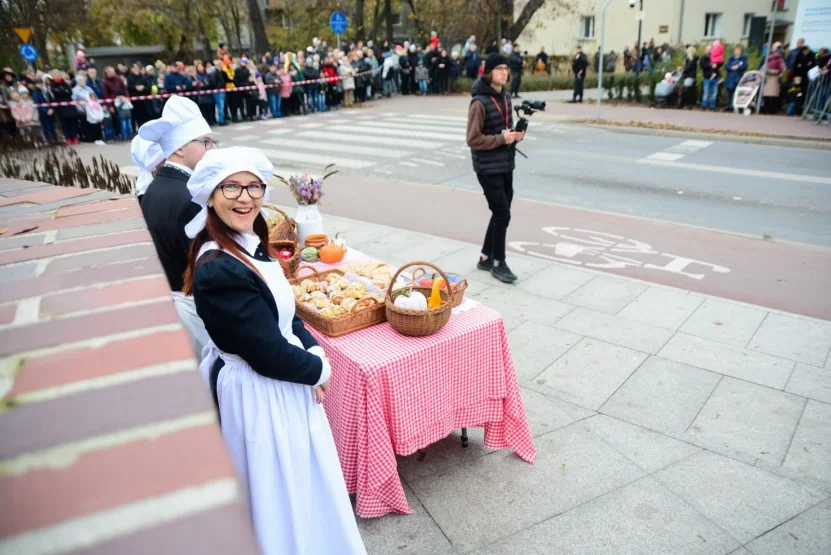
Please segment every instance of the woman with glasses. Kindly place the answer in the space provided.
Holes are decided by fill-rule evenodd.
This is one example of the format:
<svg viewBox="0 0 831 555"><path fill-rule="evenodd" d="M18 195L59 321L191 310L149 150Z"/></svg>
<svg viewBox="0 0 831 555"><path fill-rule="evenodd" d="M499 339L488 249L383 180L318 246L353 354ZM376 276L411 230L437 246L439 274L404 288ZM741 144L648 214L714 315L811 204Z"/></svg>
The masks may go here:
<svg viewBox="0 0 831 555"><path fill-rule="evenodd" d="M200 368L217 405L223 434L234 464L248 492L253 520L260 546L264 554L366 554L355 520L332 435L322 402L328 388L331 369L327 356L295 314L295 296L269 246L267 223L261 211L267 196L273 166L257 149L233 147L206 153L188 183L193 202L201 209L185 229L193 240L183 291L192 294L210 337Z"/></svg>
<svg viewBox="0 0 831 555"><path fill-rule="evenodd" d="M467 125L467 143L471 150L473 167L492 213L485 237L477 269L490 272L493 277L504 283L514 283L517 279L506 263L506 235L511 216L510 212L513 196L513 172L515 165L515 144L523 139L525 133L513 131L511 97L504 88L509 79L509 60L500 54L492 53L487 56L484 66L484 73L473 85Z"/></svg>
<svg viewBox="0 0 831 555"><path fill-rule="evenodd" d="M207 334L197 315L192 297L182 294L183 275L187 266L187 258L190 241L184 231L184 226L199 212L199 207L193 204L187 188L187 182L197 164L207 151L217 147L218 143L214 140L209 126L195 102L182 96L172 96L166 103L160 118L149 121L140 127L138 136L149 143L156 143L160 148L164 161L140 199L140 205L160 261L167 277L178 314L190 335L195 354L199 354L207 339Z"/></svg>

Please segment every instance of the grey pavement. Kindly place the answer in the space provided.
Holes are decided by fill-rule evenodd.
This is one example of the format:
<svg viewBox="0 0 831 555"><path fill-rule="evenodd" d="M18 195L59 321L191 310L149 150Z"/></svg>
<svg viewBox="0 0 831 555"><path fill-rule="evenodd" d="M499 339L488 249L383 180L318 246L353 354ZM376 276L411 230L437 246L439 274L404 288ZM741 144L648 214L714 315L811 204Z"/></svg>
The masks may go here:
<svg viewBox="0 0 831 555"><path fill-rule="evenodd" d="M458 431L417 455L399 458L399 470L414 514L358 521L370 553L505 554L548 553L830 553L831 543L831 323L520 255L512 256L512 265L522 279L510 287L475 269L477 246L371 223L324 215L327 233L341 232L352 247L396 265L426 256L445 270L466 275L472 284L468 294L503 313L525 404L539 454L535 465L527 465L510 452L485 450L481 430L471 430L471 446L460 447Z"/></svg>

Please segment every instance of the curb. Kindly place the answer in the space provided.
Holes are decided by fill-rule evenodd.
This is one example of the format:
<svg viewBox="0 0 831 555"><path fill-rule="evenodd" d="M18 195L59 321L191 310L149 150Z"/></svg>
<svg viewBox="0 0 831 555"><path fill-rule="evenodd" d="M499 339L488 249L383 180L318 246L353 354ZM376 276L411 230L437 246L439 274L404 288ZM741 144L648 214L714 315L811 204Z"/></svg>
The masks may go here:
<svg viewBox="0 0 831 555"><path fill-rule="evenodd" d="M717 142L727 142L749 144L760 144L768 146L780 146L794 148L805 148L819 150L831 150L831 140L823 140L788 138L772 136L749 136L730 134L724 134L690 131L659 129L644 127L631 127L624 125L613 125L595 124L583 121L573 120L564 120L563 123L576 123L613 132L623 132L635 134L652 135L671 137L708 139Z"/></svg>

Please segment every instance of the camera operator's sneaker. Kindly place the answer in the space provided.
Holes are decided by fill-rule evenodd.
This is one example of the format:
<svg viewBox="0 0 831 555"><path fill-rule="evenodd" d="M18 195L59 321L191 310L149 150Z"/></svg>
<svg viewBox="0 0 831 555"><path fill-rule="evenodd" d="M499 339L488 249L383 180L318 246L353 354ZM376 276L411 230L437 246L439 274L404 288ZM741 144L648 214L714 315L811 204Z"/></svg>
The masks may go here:
<svg viewBox="0 0 831 555"><path fill-rule="evenodd" d="M489 257L480 256L479 263L478 261L477 268L481 270L490 272L494 266L493 259Z"/></svg>
<svg viewBox="0 0 831 555"><path fill-rule="evenodd" d="M497 265L494 265L490 272L493 277L502 282L508 284L516 282L518 278L510 269L504 260Z"/></svg>

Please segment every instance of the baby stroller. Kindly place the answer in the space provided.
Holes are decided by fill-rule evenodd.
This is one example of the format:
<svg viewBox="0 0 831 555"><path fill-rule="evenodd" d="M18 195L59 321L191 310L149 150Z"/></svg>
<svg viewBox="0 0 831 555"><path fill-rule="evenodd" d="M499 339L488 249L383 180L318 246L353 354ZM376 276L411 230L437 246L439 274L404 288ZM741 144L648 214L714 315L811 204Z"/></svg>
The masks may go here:
<svg viewBox="0 0 831 555"><path fill-rule="evenodd" d="M679 89L682 81L683 73L681 69L676 69L675 71L666 74L664 79L655 86L655 103L656 107L665 108L670 105L670 101L674 101L677 105L679 101Z"/></svg>
<svg viewBox="0 0 831 555"><path fill-rule="evenodd" d="M755 107L762 81L762 73L759 71L747 71L741 78L737 86L733 100L734 113L738 113L741 109L746 117L752 114L751 105Z"/></svg>

